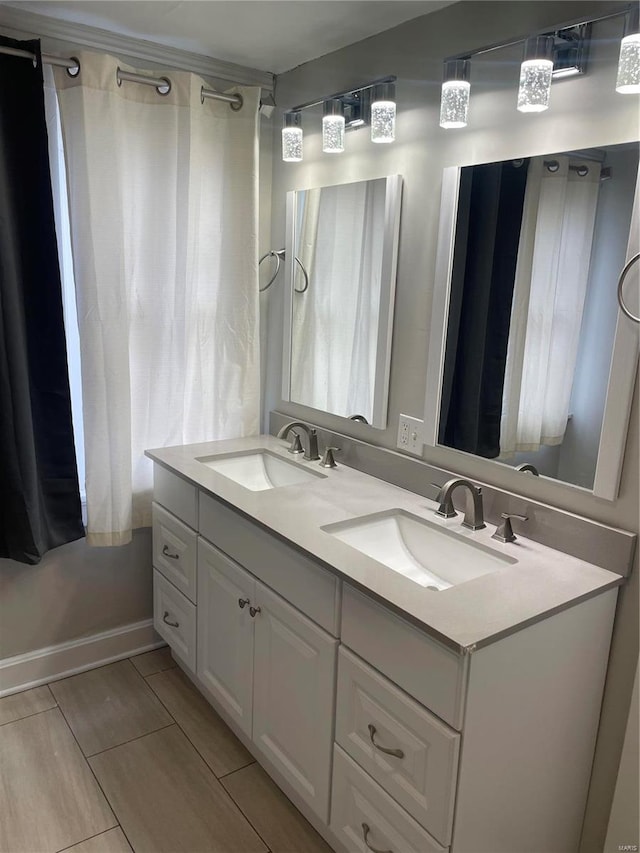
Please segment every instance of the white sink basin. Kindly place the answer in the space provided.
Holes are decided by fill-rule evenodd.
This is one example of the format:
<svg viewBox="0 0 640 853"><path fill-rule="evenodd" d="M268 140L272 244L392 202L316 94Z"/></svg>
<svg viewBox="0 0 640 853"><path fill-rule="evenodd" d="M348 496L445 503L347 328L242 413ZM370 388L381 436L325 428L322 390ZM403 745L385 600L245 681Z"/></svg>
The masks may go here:
<svg viewBox="0 0 640 853"><path fill-rule="evenodd" d="M324 526L322 529L354 548L418 584L434 591L440 591L515 563L516 559L493 550L460 534L398 509L388 511Z"/></svg>
<svg viewBox="0 0 640 853"><path fill-rule="evenodd" d="M257 450L246 452L195 458L201 463L220 474L250 490L257 491L304 483L327 476L318 471L314 471L304 467L299 463L291 462L275 454L265 450Z"/></svg>

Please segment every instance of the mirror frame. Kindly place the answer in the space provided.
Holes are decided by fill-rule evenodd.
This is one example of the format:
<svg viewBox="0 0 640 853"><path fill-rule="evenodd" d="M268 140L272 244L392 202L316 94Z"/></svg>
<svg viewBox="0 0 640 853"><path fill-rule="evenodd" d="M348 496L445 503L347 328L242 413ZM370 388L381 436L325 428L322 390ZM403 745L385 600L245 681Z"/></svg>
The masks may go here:
<svg viewBox="0 0 640 853"><path fill-rule="evenodd" d="M380 299L380 309L373 395L372 417L369 426L381 429L387 428L390 369L400 222L402 186L403 180L401 175L391 175L363 180L386 180ZM291 399L292 330L293 316L294 248L297 242L296 203L296 193L317 188L310 187L289 191L286 196L284 311L282 368L282 400L292 405L299 405L309 409L305 403ZM338 186L365 182L361 180L344 182L325 186ZM327 414L347 419L349 418L331 411Z"/></svg>
<svg viewBox="0 0 640 853"><path fill-rule="evenodd" d="M638 361L640 335L638 326L626 317L618 306L617 317L593 488L589 489L561 480L544 477L545 480L589 492L596 497L612 501L617 498L624 455ZM450 296L450 286L452 274L461 166L456 166L443 169L441 201L427 370L424 422L424 441L426 445L443 449L493 466L497 463L438 443L442 384L447 336ZM626 256L630 258L640 250L640 169L637 178ZM619 272L612 274L611 298L616 298L615 286ZM504 470L512 470L515 478L518 473L507 464L498 462Z"/></svg>

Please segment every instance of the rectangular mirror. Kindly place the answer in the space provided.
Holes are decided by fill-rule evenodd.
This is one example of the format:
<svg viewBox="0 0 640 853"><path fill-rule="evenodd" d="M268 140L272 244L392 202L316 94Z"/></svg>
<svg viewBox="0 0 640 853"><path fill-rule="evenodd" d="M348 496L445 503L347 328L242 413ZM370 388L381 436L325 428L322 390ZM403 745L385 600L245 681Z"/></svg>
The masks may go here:
<svg viewBox="0 0 640 853"><path fill-rule="evenodd" d="M425 430L430 442L517 468L521 475L534 473L587 489L608 500L616 497L637 362L637 327L617 310L616 285L628 253L637 252L637 223L631 228L638 168L637 142L445 170L428 371Z"/></svg>
<svg viewBox="0 0 640 853"><path fill-rule="evenodd" d="M283 351L283 400L382 428L386 427L390 358L402 181L400 175L287 193L286 238L285 313Z"/></svg>

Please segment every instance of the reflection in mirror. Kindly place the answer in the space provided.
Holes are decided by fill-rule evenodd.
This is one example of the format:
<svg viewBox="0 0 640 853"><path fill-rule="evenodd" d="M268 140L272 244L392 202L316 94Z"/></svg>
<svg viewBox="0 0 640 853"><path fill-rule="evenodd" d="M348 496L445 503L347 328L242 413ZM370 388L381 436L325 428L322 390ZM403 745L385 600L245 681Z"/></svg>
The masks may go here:
<svg viewBox="0 0 640 853"><path fill-rule="evenodd" d="M454 226L448 312L437 427L437 443L513 466L532 466L543 475L592 490L597 466L618 312L615 284L626 257L638 164L638 143L598 148L460 168Z"/></svg>
<svg viewBox="0 0 640 853"><path fill-rule="evenodd" d="M371 180L290 192L287 198L287 301L285 323L283 399L380 428L385 428L399 218L401 178L395 176Z"/></svg>

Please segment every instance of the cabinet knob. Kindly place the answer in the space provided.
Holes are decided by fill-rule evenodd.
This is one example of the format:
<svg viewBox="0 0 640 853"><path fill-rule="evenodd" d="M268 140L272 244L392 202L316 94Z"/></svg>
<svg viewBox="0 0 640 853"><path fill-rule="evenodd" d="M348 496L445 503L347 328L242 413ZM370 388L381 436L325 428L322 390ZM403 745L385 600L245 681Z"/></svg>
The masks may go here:
<svg viewBox="0 0 640 853"><path fill-rule="evenodd" d="M249 611L252 618L255 618L256 614L261 612L261 608L258 606L259 607L250 606Z"/></svg>
<svg viewBox="0 0 640 853"><path fill-rule="evenodd" d="M387 748L380 745L375 741L376 729L373 724L369 724L368 727L370 739L376 749L385 754L402 759L404 756L404 752L400 749Z"/></svg>
<svg viewBox="0 0 640 853"><path fill-rule="evenodd" d="M170 621L168 618L169 616L169 611L165 610L163 616L163 621L168 625L172 627L179 627L179 622Z"/></svg>
<svg viewBox="0 0 640 853"><path fill-rule="evenodd" d="M162 550L162 554L167 557L174 560L178 560L179 558L179 554L174 553L170 552L168 547L165 543Z"/></svg>
<svg viewBox="0 0 640 853"><path fill-rule="evenodd" d="M251 602L248 598L242 599L244 598L239 598L238 600L238 604L241 609L244 609L245 606Z"/></svg>
<svg viewBox="0 0 640 853"><path fill-rule="evenodd" d="M393 853L393 851L389 849L385 850L380 849L373 846L369 843L368 838L370 832L370 828L367 824L363 822L362 825L363 835L363 839L366 847L373 853Z"/></svg>

